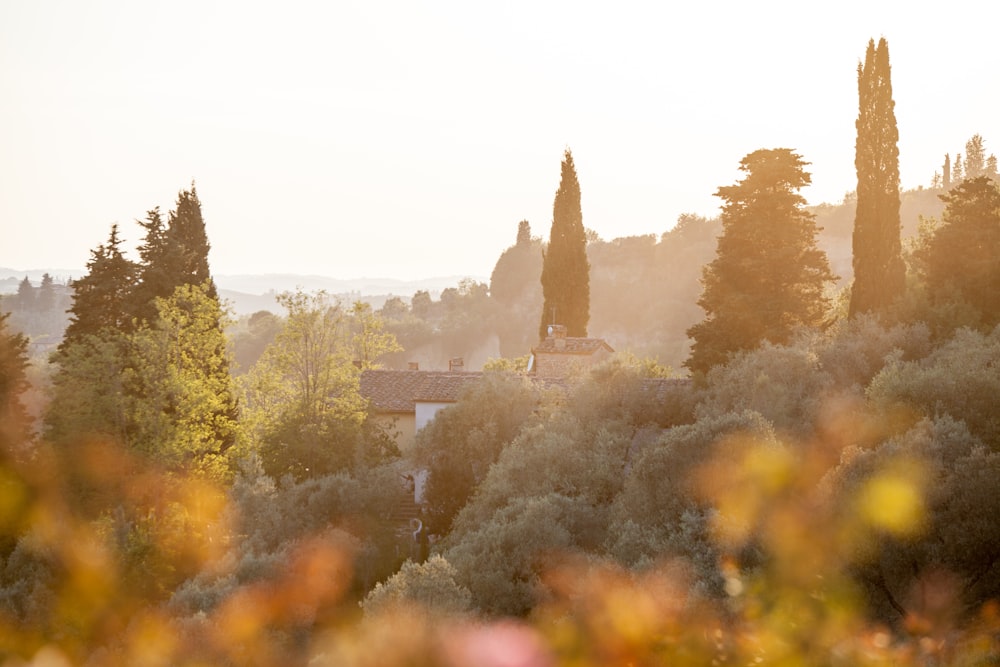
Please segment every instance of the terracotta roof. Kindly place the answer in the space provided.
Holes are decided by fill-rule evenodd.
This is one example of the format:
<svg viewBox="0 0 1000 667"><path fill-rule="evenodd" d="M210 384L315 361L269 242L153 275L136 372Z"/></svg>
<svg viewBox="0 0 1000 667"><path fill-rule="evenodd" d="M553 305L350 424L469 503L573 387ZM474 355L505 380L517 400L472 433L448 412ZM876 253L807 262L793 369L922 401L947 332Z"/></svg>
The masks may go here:
<svg viewBox="0 0 1000 667"><path fill-rule="evenodd" d="M547 337L537 346L532 349L532 353L577 354L593 354L603 348L609 352L615 352L605 340L598 338L591 338L569 337L559 339L552 337ZM565 341L565 347L556 347L556 340Z"/></svg>
<svg viewBox="0 0 1000 667"><path fill-rule="evenodd" d="M415 402L456 402L463 388L470 382L480 378L483 374L478 372L423 371L415 370L366 370L361 374L360 389L362 396L372 401L372 406L379 412L415 412Z"/></svg>

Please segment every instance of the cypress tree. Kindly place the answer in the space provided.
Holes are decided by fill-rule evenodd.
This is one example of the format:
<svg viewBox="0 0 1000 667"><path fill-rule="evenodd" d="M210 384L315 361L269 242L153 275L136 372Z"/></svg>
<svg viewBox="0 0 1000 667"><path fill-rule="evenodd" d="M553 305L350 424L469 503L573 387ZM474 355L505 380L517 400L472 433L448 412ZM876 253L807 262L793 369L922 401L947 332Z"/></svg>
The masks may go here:
<svg viewBox="0 0 1000 667"><path fill-rule="evenodd" d="M586 251L586 234L583 226L579 184L571 152L567 148L561 167L561 181L555 196L553 208L553 218L548 245L544 252L541 279L543 295L543 306L539 330L540 338L545 338L549 324L557 323L566 326L568 337L586 337L589 318L589 263Z"/></svg>
<svg viewBox="0 0 1000 667"><path fill-rule="evenodd" d="M904 292L905 284L905 266L901 256L898 136L890 78L889 52L886 40L881 38L876 49L874 40L870 40L864 64L858 66L859 114L857 121L856 166L858 178L856 215L853 236L853 256L854 278L849 310L850 317L863 313L883 311Z"/></svg>
<svg viewBox="0 0 1000 667"><path fill-rule="evenodd" d="M698 303L706 312L706 319L687 331L693 342L691 355L684 365L694 372L706 372L713 366L726 362L729 353L757 348L764 340L777 344L787 343L796 326L820 326L825 315L828 300L824 295L825 283L834 280L825 254L816 244L817 227L813 215L804 209L805 201L797 191L811 180L799 155L788 149L757 150L741 160L740 169L748 175L733 186L720 187L716 194L725 201L721 218L723 230L718 242L716 258L703 270L704 291Z"/></svg>

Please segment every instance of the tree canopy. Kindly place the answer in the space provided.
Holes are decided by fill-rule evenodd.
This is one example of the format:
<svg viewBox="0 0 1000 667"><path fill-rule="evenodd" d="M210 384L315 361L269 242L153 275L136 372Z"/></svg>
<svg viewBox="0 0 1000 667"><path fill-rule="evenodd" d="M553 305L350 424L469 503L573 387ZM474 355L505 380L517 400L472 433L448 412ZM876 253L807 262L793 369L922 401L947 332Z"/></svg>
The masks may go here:
<svg viewBox="0 0 1000 667"><path fill-rule="evenodd" d="M941 198L946 204L942 223L932 231L917 253L930 300L938 307L946 306L953 311L959 302L972 309L965 323L990 329L1000 323L1000 262L996 256L1000 245L1000 190L995 182L985 175L964 181Z"/></svg>
<svg viewBox="0 0 1000 667"><path fill-rule="evenodd" d="M703 372L725 361L730 353L754 348L764 341L786 343L797 326L817 326L824 320L828 299L824 294L826 284L835 279L829 268L826 256L816 245L817 228L813 216L804 209L805 200L796 192L811 181L804 169L806 163L792 149L759 149L743 158L739 167L747 176L735 185L720 187L716 194L724 201L722 217L723 232L718 241L716 257L703 271L704 292L698 303L706 313L705 319L687 331L693 342L691 355L685 363L690 370Z"/></svg>

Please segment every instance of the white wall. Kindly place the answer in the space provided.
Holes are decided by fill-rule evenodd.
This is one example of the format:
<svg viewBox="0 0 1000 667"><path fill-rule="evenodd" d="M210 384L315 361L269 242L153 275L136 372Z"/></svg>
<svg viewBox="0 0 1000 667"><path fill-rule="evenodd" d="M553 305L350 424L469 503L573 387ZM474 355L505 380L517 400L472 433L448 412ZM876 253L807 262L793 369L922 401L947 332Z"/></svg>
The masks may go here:
<svg viewBox="0 0 1000 667"><path fill-rule="evenodd" d="M440 409L454 404L450 402L415 402L415 430L418 431L431 421Z"/></svg>

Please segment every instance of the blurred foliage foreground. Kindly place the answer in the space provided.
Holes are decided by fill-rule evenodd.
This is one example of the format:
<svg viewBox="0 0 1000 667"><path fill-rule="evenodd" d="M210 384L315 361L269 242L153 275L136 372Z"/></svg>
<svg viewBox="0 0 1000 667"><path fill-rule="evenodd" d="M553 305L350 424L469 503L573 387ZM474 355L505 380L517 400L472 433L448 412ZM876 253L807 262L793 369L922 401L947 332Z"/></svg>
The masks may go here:
<svg viewBox="0 0 1000 667"><path fill-rule="evenodd" d="M4 540L0 632L2 665L263 665L280 664L351 665L862 665L997 664L1000 608L994 601L970 610L961 605L963 580L948 571L931 568L914 574L904 620L894 628L869 620L857 574L886 553L886 539L904 545L926 533L935 481L934 463L917 446L890 452L836 481L830 472L846 459L864 460L869 452L855 445L884 437L886 431L912 428L892 423L895 417L859 417L858 405L832 405L812 442L789 445L743 433L726 435L692 478L695 490L713 510L711 527L726 595L705 595L690 585L692 573L684 560L664 560L637 573L585 554L547 554L539 571L535 608L522 619L486 618L436 605L426 607L387 600L360 608L354 582L359 543L348 531L328 527L292 540L264 577L246 575L246 560L233 557L252 540L238 513L245 511L249 472L229 491L160 471L104 442L82 448L71 469L40 454L29 459L6 451L0 471L0 528ZM415 586L454 586L447 561L436 554L423 564L407 563L399 574ZM119 516L91 516L79 490L82 478L93 489L120 502ZM196 594L218 598L195 613L175 585L198 578L227 585L205 586ZM434 590L395 599L433 598Z"/></svg>

